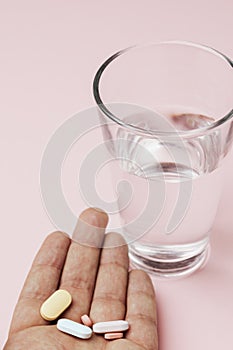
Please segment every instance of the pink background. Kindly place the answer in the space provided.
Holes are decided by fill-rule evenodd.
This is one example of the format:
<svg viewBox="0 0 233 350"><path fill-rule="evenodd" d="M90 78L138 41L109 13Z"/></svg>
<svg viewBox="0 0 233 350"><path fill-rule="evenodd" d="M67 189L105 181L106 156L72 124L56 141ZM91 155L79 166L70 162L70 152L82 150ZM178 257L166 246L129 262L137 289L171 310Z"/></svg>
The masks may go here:
<svg viewBox="0 0 233 350"><path fill-rule="evenodd" d="M54 130L67 118L78 111L92 106L91 82L96 69L107 56L119 49L135 43L173 39L189 40L211 45L233 58L232 34L233 12L233 0L192 1L124 0L113 1L109 0L90 1L66 0L1 0L0 5L0 104L1 126L0 131L1 149L1 224L0 269L1 282L0 297L0 346L4 343L15 303L36 250L46 235L54 229L44 211L40 196L39 183L39 175L40 161L46 144ZM233 158L226 174L224 190L214 227L212 239L212 254L207 266L201 271L186 279L166 282L156 281L159 320L160 350L232 349L233 337L232 329L233 319L233 227L232 205L233 187L231 179L233 174ZM78 212L84 207L80 199Z"/></svg>

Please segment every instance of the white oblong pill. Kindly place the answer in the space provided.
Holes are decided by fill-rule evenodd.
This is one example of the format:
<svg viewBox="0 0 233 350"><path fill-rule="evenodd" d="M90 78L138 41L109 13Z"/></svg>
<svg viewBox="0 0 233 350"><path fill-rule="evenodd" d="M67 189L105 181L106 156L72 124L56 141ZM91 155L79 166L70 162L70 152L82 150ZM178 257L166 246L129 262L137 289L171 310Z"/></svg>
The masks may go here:
<svg viewBox="0 0 233 350"><path fill-rule="evenodd" d="M122 332L128 330L129 326L128 322L123 320L117 320L115 321L99 322L94 324L93 327L93 331L96 333L107 333L118 332Z"/></svg>
<svg viewBox="0 0 233 350"><path fill-rule="evenodd" d="M92 335L92 329L86 326L68 319L59 319L57 323L57 329L63 332L76 337L83 339L89 339Z"/></svg>

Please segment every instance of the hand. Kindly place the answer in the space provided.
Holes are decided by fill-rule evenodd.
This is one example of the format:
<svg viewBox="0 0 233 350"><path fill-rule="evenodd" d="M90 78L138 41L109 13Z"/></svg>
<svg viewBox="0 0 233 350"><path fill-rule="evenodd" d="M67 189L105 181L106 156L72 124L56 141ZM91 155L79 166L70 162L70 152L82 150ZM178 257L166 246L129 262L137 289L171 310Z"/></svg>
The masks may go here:
<svg viewBox="0 0 233 350"><path fill-rule="evenodd" d="M108 219L107 215L103 212L91 208L84 211L80 216L72 240L64 233L56 232L49 235L40 249L34 261L16 306L11 325L8 340L3 350L19 350L23 349L38 350L119 350L158 350L156 319L156 310L154 290L150 278L145 272L138 270L128 271L128 254L127 247L121 235L114 233L104 234ZM72 296L73 300L70 308L61 316L79 322L82 314L89 314L94 323L102 321L121 319L126 319L130 326L123 339L108 341L103 336L94 334L89 340L82 340L63 333L57 330L56 325L42 319L39 312L41 304L58 288L68 290ZM99 248L104 239L103 249Z"/></svg>

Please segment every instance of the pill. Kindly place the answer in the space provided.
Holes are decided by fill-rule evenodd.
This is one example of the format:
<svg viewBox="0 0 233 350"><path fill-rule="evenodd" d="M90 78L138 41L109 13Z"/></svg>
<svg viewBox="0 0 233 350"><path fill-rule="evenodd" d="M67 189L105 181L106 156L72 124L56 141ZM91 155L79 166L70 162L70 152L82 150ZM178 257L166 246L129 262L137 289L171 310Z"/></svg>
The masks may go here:
<svg viewBox="0 0 233 350"><path fill-rule="evenodd" d="M106 333L104 336L105 339L110 340L118 339L123 338L123 334L122 332L118 332L116 333Z"/></svg>
<svg viewBox="0 0 233 350"><path fill-rule="evenodd" d="M126 331L129 327L129 325L127 321L121 320L117 320L115 321L99 322L94 324L93 327L93 331L96 333L104 333L121 332Z"/></svg>
<svg viewBox="0 0 233 350"><path fill-rule="evenodd" d="M92 330L91 328L81 324L68 319L59 319L57 323L57 329L63 332L76 337L83 339L89 339L92 335Z"/></svg>
<svg viewBox="0 0 233 350"><path fill-rule="evenodd" d="M87 315L82 315L81 318L82 323L87 326L90 327L92 327L93 323L89 316Z"/></svg>
<svg viewBox="0 0 233 350"><path fill-rule="evenodd" d="M43 318L48 321L51 321L56 319L68 308L72 301L72 298L69 292L65 290L57 290L43 303L40 309L40 313L42 317Z"/></svg>

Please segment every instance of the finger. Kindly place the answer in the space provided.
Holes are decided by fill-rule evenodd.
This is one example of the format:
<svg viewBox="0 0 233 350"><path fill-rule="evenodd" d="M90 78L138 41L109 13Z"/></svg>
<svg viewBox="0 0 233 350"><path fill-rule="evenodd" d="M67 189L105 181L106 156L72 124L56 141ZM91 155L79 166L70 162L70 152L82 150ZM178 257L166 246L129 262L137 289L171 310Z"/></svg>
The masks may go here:
<svg viewBox="0 0 233 350"><path fill-rule="evenodd" d="M75 321L80 322L81 315L89 313L99 262L100 251L104 237L106 226L108 222L108 217L106 213L92 208L90 208L81 213L73 237L73 241L70 246L62 275L60 288L68 290L71 294L73 299L71 307L64 313L64 317L70 318Z"/></svg>
<svg viewBox="0 0 233 350"><path fill-rule="evenodd" d="M39 312L42 302L50 296L57 288L62 270L70 243L70 240L68 236L61 232L54 232L48 236L42 245L33 263L30 271L24 285L14 312L12 323L10 329L10 333L13 333L31 326L48 324L42 319Z"/></svg>
<svg viewBox="0 0 233 350"><path fill-rule="evenodd" d="M124 318L125 314L125 306L127 289L128 275L128 251L126 243L121 235L115 233L111 233L106 235L103 249L101 255L100 264L93 299L90 312L90 316L94 323L104 321Z"/></svg>
<svg viewBox="0 0 233 350"><path fill-rule="evenodd" d="M155 295L152 283L149 277L145 272L138 270L132 270L129 275L129 279L127 299L127 309L126 320L129 322L130 326L129 330L126 334L126 338L139 345L149 350L158 350L157 324L156 307Z"/></svg>

